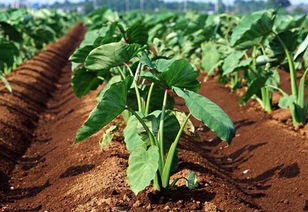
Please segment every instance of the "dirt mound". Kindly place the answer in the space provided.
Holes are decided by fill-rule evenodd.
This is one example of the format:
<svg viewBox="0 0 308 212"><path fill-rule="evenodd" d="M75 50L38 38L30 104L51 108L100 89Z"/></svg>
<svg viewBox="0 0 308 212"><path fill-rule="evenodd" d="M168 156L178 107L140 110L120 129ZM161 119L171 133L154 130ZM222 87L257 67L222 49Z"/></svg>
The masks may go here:
<svg viewBox="0 0 308 212"><path fill-rule="evenodd" d="M0 179L0 190L8 190L7 182L10 173L14 166L30 144L34 137L33 132L36 127L39 120L39 115L45 110L47 101L56 87L54 82L58 81L61 76L61 70L68 62L68 58L72 52L81 41L85 30L81 24L78 24L55 43L47 45L45 50L41 51L30 60L25 62L21 65L7 77L13 89L12 94L1 85L0 90Z"/></svg>

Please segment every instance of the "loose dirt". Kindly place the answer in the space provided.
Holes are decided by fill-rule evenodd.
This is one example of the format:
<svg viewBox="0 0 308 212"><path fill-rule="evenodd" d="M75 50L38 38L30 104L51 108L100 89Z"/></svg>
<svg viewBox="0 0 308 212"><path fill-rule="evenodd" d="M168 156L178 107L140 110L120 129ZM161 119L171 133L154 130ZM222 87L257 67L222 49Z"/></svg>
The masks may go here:
<svg viewBox="0 0 308 212"><path fill-rule="evenodd" d="M308 156L308 145L306 140L296 132L258 109L253 102L245 107L239 107L236 94L230 94L226 88L211 80L203 84L200 93L220 105L233 120L237 129L237 134L232 144L228 147L198 121L193 120L199 131L200 139L183 136L180 143L180 162L178 171L173 177L184 176L190 171L196 172L200 186L194 190L188 190L181 180L177 188L159 194L150 187L136 196L130 191L126 178L126 172L128 155L123 139L124 122L119 116L113 123L122 123L112 142L101 152L98 145L102 132L98 133L80 144L73 144L75 134L95 105L96 91L80 99L74 96L70 84L71 71L67 58L82 38L85 28L78 24L70 33L55 44L48 46L46 51L41 52L32 60L25 63L8 77L14 89L13 97L2 88L0 92L0 139L1 182L0 211L214 211L266 211L291 212L308 210ZM177 99L177 107L185 109L181 100Z"/></svg>

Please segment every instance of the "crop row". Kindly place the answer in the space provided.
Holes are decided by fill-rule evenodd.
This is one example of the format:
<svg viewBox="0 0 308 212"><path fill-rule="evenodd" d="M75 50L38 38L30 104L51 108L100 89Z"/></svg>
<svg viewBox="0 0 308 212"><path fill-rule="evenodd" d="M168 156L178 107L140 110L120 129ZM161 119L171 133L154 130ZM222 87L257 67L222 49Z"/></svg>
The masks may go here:
<svg viewBox="0 0 308 212"><path fill-rule="evenodd" d="M252 13L242 18L226 14L218 15L197 14L190 12L184 15L168 12L149 14L134 12L119 14L106 8L101 8L89 14L85 21L88 27L85 39L71 57L74 69L72 83L75 94L81 97L98 88L103 81L107 83L97 96L97 104L77 134L76 144L108 126L100 143L101 150L112 140L112 134L118 127L107 125L121 113L127 124L123 134L127 149L130 153L127 172L128 181L131 188L136 194L146 188L153 180L155 189L161 190L173 187L180 178L170 182L170 174L176 170L178 162L177 146L182 133L193 134L194 128L189 120L191 116L201 121L219 137L229 144L235 135L235 129L231 120L220 107L203 96L196 93L201 88L197 78L200 71L206 71L208 76L216 74L220 82L229 83L232 91L245 87L245 92L240 99L240 104L246 104L250 98L257 99L267 112L272 111L271 92L280 91L283 96L278 105L291 110L294 125L305 124L308 105L304 100L305 80L308 70L308 30L306 17L294 17L282 15L273 10L263 11ZM288 94L279 87L279 69L290 72L292 94ZM188 109L188 114L174 109L174 96L183 98ZM198 186L194 173L190 173L186 178L188 189ZM297 75L301 73L301 80L297 81Z"/></svg>
<svg viewBox="0 0 308 212"><path fill-rule="evenodd" d="M57 38L65 33L72 23L76 22L78 16L72 13L71 14L47 10L45 9L40 10L20 9L9 9L0 12L0 78L11 92L11 88L4 75L8 74L24 61L30 58L47 44L54 41Z"/></svg>

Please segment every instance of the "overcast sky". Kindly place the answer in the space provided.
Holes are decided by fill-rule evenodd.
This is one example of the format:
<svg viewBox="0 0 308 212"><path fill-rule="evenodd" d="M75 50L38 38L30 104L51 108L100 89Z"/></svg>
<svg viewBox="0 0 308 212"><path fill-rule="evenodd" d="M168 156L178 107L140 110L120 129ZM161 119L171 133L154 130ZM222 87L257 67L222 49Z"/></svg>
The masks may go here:
<svg viewBox="0 0 308 212"><path fill-rule="evenodd" d="M62 2L65 0L26 0L24 1L33 2L48 3L52 3L57 1L58 2ZM308 0L290 0L291 3L294 4L307 3L308 5ZM15 0L0 0L0 3L7 3L7 4L15 2ZM215 2L215 0L194 0L192 1L207 2ZM222 0L226 3L231 3L234 1L232 0ZM167 1L184 1L182 0L164 0ZM69 0L72 2L77 2L81 0L79 0Z"/></svg>

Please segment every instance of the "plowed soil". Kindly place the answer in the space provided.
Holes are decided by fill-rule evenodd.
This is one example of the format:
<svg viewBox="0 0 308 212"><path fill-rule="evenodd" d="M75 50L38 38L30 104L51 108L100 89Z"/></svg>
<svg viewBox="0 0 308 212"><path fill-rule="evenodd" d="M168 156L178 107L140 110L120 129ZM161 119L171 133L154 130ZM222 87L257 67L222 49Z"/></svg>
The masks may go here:
<svg viewBox="0 0 308 212"><path fill-rule="evenodd" d="M118 122L122 125L112 141L102 153L97 144L103 132L98 133L80 144L73 144L75 134L95 105L96 91L80 99L74 96L70 83L71 71L67 58L80 42L86 30L79 23L64 37L21 66L8 77L14 89L12 96L4 88L0 88L0 166L1 182L0 211L7 211L245 211L255 211L294 212L308 210L308 143L304 135L291 129L286 123L282 123L265 114L252 101L249 106L239 107L238 96L229 93L225 87L211 80L203 83L200 93L220 105L234 121L237 129L237 135L230 147L222 142L211 132L197 121L193 120L199 131L200 139L183 136L180 143L180 163L178 171L173 177L186 175L190 170L196 172L200 186L194 190L188 190L181 181L177 188L159 194L150 187L136 196L130 191L126 178L126 171L128 155L122 136L125 125L120 116L113 123ZM177 99L177 107L185 109L181 100ZM287 75L284 81L288 82Z"/></svg>

